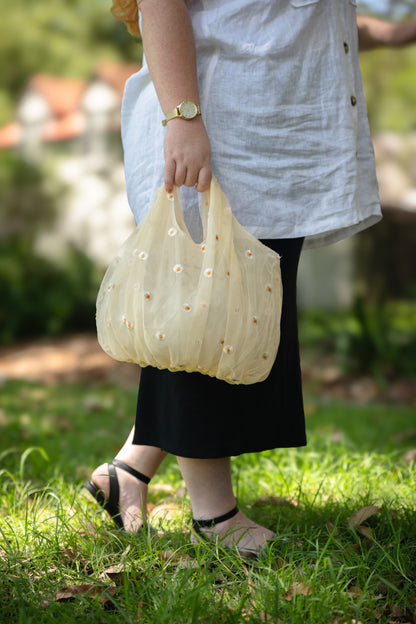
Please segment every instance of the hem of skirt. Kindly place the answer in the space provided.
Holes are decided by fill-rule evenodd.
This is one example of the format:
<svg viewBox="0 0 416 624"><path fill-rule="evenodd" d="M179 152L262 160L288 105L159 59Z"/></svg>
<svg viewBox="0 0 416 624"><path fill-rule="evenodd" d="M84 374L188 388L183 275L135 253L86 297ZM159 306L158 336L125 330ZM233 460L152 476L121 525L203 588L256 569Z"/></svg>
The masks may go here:
<svg viewBox="0 0 416 624"><path fill-rule="evenodd" d="M168 447L157 443L152 443L134 440L133 443L139 445L156 447L167 453L172 455L191 459L218 459L228 457L234 457L248 453L259 453L276 449L299 448L307 446L307 441L305 437L302 441L294 441L268 446L260 445L256 447L251 446L238 451L227 449L223 449L212 451L207 451L196 453L195 450L182 450L179 452Z"/></svg>

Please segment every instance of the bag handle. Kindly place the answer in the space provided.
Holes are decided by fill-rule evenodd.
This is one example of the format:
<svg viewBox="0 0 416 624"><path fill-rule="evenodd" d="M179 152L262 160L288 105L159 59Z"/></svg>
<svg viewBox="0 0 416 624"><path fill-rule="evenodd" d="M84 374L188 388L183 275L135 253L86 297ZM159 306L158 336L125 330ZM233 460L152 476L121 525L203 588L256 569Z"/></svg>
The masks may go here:
<svg viewBox="0 0 416 624"><path fill-rule="evenodd" d="M215 177L213 175L209 189L199 194L199 198L200 214L202 222L203 234L203 242L206 241L208 230L208 217L210 210L216 211L220 207L215 203L217 202L211 203L212 196L221 190ZM173 208L176 221L181 230L193 241L184 219L180 187L175 187L173 193L174 197Z"/></svg>

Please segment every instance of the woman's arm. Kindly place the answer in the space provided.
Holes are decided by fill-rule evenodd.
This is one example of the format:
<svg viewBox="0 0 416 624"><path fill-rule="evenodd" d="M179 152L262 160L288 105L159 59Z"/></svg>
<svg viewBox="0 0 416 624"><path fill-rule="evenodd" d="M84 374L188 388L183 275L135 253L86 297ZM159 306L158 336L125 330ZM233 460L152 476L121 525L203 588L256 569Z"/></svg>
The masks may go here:
<svg viewBox="0 0 416 624"><path fill-rule="evenodd" d="M183 101L187 99L199 104L195 47L191 22L184 0L137 0L142 19L141 31L144 51L150 72L162 110L166 114L172 110ZM208 190L211 179L210 154L210 144L201 115L191 120L176 118L168 122L164 147L165 155L165 184L167 192L171 191L174 185L196 186L198 191Z"/></svg>
<svg viewBox="0 0 416 624"><path fill-rule="evenodd" d="M416 42L416 21L393 23L371 17L357 15L357 22L359 37L359 47L361 51L366 50L370 50L382 46L399 46L411 43Z"/></svg>

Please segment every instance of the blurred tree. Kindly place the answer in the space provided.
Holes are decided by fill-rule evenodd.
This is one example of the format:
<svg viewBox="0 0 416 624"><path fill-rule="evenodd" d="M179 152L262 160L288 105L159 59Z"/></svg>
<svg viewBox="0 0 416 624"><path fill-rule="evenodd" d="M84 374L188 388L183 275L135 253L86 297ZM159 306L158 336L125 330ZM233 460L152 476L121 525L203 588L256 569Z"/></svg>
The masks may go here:
<svg viewBox="0 0 416 624"><path fill-rule="evenodd" d="M138 41L128 34L124 24L114 19L110 12L111 1L93 0L86 2L79 0L48 0L44 2L33 0L14 0L3 14L0 23L0 70L2 77L2 86L0 92L0 102L14 100L32 74L40 71L81 78L90 76L98 60L103 57L118 60L127 60L139 63L141 58L141 47Z"/></svg>
<svg viewBox="0 0 416 624"><path fill-rule="evenodd" d="M8 239L16 237L24 238L33 241L36 234L53 225L56 214L56 205L55 200L58 193L51 189L51 184L47 185L45 173L41 167L7 151L0 152L0 247Z"/></svg>

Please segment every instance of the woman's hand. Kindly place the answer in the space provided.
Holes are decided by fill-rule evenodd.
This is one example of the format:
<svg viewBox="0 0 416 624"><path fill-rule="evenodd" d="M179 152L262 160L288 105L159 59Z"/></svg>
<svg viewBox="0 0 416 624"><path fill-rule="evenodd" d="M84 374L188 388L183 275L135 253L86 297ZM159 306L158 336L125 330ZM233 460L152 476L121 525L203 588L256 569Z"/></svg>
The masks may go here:
<svg viewBox="0 0 416 624"><path fill-rule="evenodd" d="M211 151L209 139L202 118L198 116L192 120L174 119L168 122L164 147L165 159L165 188L168 193L172 192L174 186L180 186L184 185L189 187L196 186L197 192L203 192L209 189L212 176L210 161Z"/></svg>

